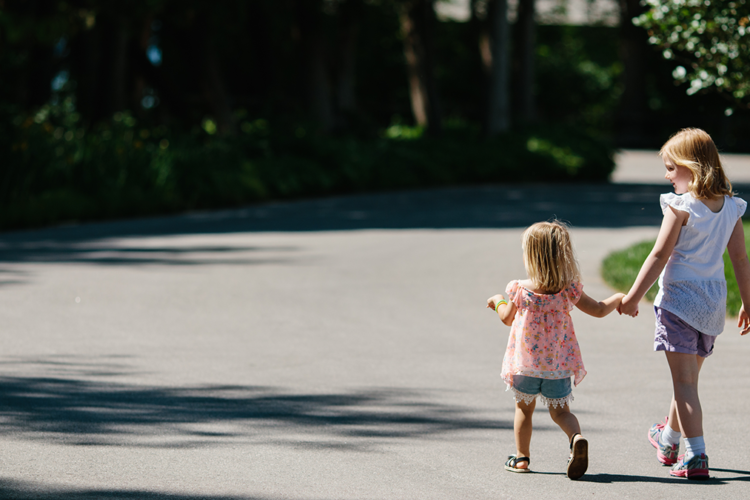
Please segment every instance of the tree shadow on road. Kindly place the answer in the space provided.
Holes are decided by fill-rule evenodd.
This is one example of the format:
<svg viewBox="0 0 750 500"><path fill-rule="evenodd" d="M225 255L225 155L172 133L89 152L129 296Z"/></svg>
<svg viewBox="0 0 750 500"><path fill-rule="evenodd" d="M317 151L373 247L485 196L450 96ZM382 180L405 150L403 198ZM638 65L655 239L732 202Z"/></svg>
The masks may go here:
<svg viewBox="0 0 750 500"><path fill-rule="evenodd" d="M251 496L197 495L169 493L155 491L139 490L93 489L61 489L43 484L0 479L0 497L4 500L143 500L265 500L260 497Z"/></svg>
<svg viewBox="0 0 750 500"><path fill-rule="evenodd" d="M428 393L398 389L366 389L340 393L306 394L287 391L277 388L245 386L154 387L92 381L84 378L52 376L48 377L0 377L1 427L4 433L27 439L55 440L71 445L123 445L163 448L213 446L241 442L309 448L367 451L386 441L397 439L413 439L464 431L512 429L512 423L481 416L479 411L472 408L435 402Z"/></svg>
<svg viewBox="0 0 750 500"><path fill-rule="evenodd" d="M254 205L239 209L194 213L172 216L65 226L0 234L0 263L73 263L115 266L169 265L173 266L294 264L302 260L301 248L295 246L210 244L189 239L148 241L143 238L197 236L248 233L298 233L327 231L433 229L489 229L526 227L535 222L557 218L570 222L573 227L600 227L659 226L661 219L657 196L666 189L662 185L594 184L529 185L496 185L366 194ZM19 285L29 280L17 269L0 269L0 286Z"/></svg>
<svg viewBox="0 0 750 500"><path fill-rule="evenodd" d="M163 236L212 235L240 233L346 231L369 229L449 229L525 227L535 222L557 218L571 222L574 227L616 227L658 225L661 219L657 195L666 188L660 185L589 184L478 186L353 195L296 201L259 204L240 209L194 213L172 216L54 227L40 230L0 233L0 263L30 262L79 263L107 265L195 265L218 264L241 265L291 262L296 248L271 246L235 247L224 245L205 246L171 242L155 247L122 239ZM24 282L18 276L0 281L0 286Z"/></svg>
<svg viewBox="0 0 750 500"><path fill-rule="evenodd" d="M491 185L353 195L296 201L260 204L237 209L91 224L62 226L32 231L23 231L0 234L0 262L54 261L59 262L89 262L105 264L191 264L212 263L215 259L190 259L185 253L211 253L217 255L253 249L228 247L164 248L124 248L109 241L116 238L238 233L345 231L369 229L469 229L523 228L535 222L557 218L570 222L573 227L610 228L659 225L662 218L658 200L660 194L670 191L668 184L585 184L537 184ZM750 191L750 185L734 185L735 190L741 195ZM235 264L252 263L240 258Z"/></svg>
<svg viewBox="0 0 750 500"><path fill-rule="evenodd" d="M35 242L0 243L0 261L8 262L61 263L80 263L115 266L124 265L168 265L173 266L220 265L241 265L286 264L294 262L293 254L300 249L296 247L272 245L266 246L221 246L185 245L178 242L171 246L148 247L130 243L122 244L105 239L79 242L61 242L48 240ZM9 284L23 280L0 280L0 284ZM8 270L0 272L11 274Z"/></svg>
<svg viewBox="0 0 750 500"><path fill-rule="evenodd" d="M128 220L82 226L67 225L55 229L71 235L102 231L105 225L113 235L140 235L204 233L220 233L240 231L309 231L384 228L397 229L416 228L524 227L530 223L556 216L569 220L577 226L594 227L615 227L652 224L654 215L661 219L658 194L670 191L668 184L564 184L524 184L472 186L348 195L295 201L263 203L238 209L206 211L181 215Z"/></svg>
<svg viewBox="0 0 750 500"><path fill-rule="evenodd" d="M345 231L371 229L474 229L523 228L535 222L557 218L570 222L573 227L610 228L659 225L662 218L658 200L659 194L670 191L665 184L522 184L518 185L491 185L356 195L254 205L239 209L194 213L172 216L57 227L0 234L0 262L75 262L114 265L174 264L191 265L224 263L240 265L287 261L295 248L174 245L155 248L136 244L122 245L122 238L270 232L294 232ZM271 252L274 257L248 257L248 252ZM750 192L750 185L734 186L739 193ZM230 256L242 253L238 259Z"/></svg>

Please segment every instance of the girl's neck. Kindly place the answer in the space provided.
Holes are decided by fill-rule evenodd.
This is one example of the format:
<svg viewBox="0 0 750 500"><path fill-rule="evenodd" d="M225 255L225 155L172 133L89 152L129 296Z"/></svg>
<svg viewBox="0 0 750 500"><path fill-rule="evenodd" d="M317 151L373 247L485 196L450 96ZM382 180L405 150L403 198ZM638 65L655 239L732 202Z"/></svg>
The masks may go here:
<svg viewBox="0 0 750 500"><path fill-rule="evenodd" d="M704 199L700 200L706 207L714 213L717 213L721 211L724 205L725 200L724 196L714 198L710 199Z"/></svg>
<svg viewBox="0 0 750 500"><path fill-rule="evenodd" d="M702 202L708 209L714 213L717 213L721 211L724 205L725 199L724 195L719 195L712 198L697 198L692 192L688 191L692 197ZM682 194L687 194L686 192Z"/></svg>
<svg viewBox="0 0 750 500"><path fill-rule="evenodd" d="M527 279L520 282L521 286L535 293L540 294L554 294L559 293L560 290L554 291L545 290L541 288L535 283L531 279Z"/></svg>

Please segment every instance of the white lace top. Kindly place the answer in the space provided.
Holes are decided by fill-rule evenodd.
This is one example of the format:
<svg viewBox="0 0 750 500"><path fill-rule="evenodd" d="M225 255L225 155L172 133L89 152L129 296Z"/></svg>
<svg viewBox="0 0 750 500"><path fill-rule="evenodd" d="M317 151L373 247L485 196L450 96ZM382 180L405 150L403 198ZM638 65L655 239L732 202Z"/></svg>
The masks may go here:
<svg viewBox="0 0 750 500"><path fill-rule="evenodd" d="M726 314L726 281L724 275L723 254L737 221L745 212L747 203L740 198L725 196L724 205L718 213L714 213L702 202L689 193L681 195L671 193L661 195L660 200L663 213L669 206L689 214L686 225L682 227L677 242L668 262L659 279L660 290L653 304L673 313L704 334L717 335L723 331Z"/></svg>

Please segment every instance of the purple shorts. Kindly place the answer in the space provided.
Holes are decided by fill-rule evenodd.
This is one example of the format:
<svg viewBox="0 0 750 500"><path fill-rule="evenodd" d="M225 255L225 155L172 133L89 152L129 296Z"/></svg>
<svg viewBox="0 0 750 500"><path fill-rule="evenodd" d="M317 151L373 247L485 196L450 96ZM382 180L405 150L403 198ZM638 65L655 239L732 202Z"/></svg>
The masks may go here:
<svg viewBox="0 0 750 500"><path fill-rule="evenodd" d="M654 351L664 351L698 355L705 358L711 355L712 353L716 336L706 335L697 330L676 315L668 311L655 306L656 323L654 347Z"/></svg>

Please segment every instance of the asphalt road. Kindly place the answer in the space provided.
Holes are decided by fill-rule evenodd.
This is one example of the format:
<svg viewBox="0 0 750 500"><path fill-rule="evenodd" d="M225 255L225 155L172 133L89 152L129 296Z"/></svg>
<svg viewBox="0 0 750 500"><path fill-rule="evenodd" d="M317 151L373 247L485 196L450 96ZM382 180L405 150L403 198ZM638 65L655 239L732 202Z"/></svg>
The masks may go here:
<svg viewBox="0 0 750 500"><path fill-rule="evenodd" d="M485 306L486 298L524 275L519 238L526 225L555 216L570 221L588 295L602 298L612 293L599 277L599 263L610 251L656 236L660 219L658 196L665 186L632 182L627 185L490 186L346 197L264 205L235 210L5 234L0 236L0 301L3 321L0 363L0 499L263 499L321 500L326 499L743 498L750 480L750 439L746 432L750 342L729 325L704 368L701 388L712 480L696 484L669 478L646 438L647 428L667 412L671 388L664 354L652 353L653 313L645 302L637 319L613 315L601 320L573 312L588 375L575 391L574 409L590 442L590 468L581 481L566 479L567 440L542 408L536 412L530 475L510 474L501 465L513 448L513 401L498 378L508 330Z"/></svg>

